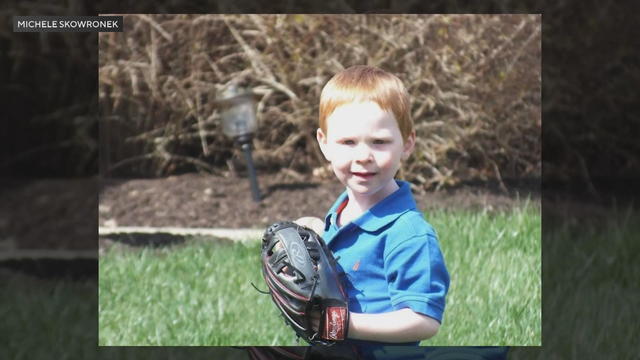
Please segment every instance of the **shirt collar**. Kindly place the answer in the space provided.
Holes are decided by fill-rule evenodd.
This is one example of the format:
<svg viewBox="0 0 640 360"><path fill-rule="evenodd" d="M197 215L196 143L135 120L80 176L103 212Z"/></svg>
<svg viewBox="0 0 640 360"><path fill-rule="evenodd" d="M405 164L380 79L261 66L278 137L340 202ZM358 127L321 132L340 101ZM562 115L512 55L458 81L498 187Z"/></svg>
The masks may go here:
<svg viewBox="0 0 640 360"><path fill-rule="evenodd" d="M396 180L399 187L396 191L379 202L359 217L353 221L353 224L368 232L374 232L394 221L402 214L417 207L411 192L409 182ZM345 201L348 196L346 189L338 198L329 211L325 219L325 231L327 230L331 222L336 220L335 213L341 204Z"/></svg>

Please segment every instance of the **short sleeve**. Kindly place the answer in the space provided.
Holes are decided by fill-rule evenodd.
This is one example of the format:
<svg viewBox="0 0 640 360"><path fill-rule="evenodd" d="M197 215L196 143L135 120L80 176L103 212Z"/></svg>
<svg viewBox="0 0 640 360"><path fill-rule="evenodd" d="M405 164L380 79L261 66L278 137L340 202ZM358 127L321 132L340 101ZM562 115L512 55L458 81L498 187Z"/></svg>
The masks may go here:
<svg viewBox="0 0 640 360"><path fill-rule="evenodd" d="M439 245L436 233L431 226L427 226L426 230L405 239L397 239L391 242L391 247L385 255L384 262L385 270L391 302L394 309L409 308L416 312L433 318L442 323L445 306L445 299L449 285L449 275Z"/></svg>

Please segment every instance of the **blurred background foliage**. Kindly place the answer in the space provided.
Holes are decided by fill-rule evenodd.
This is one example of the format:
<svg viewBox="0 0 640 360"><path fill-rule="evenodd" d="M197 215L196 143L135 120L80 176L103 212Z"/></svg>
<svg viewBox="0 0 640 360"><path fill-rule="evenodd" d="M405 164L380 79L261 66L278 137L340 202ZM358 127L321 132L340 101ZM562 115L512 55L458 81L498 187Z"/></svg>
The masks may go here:
<svg viewBox="0 0 640 360"><path fill-rule="evenodd" d="M248 87L261 96L258 105L259 128L254 141L254 158L260 172L277 172L282 170L301 178L331 176L315 140L319 96L322 88L332 75L346 67L358 64L374 65L396 74L404 83L411 95L413 115L418 138L414 154L403 168L401 175L423 189L437 189L469 181L494 181L501 185L513 179L539 179L541 175L541 15L399 15L350 14L346 15L125 15L124 33L99 33L100 172L106 176L163 176L196 171L228 176L243 171L242 157L223 134L219 115L213 103L216 91L232 81Z"/></svg>
<svg viewBox="0 0 640 360"><path fill-rule="evenodd" d="M96 68L98 64L98 33L14 33L11 29L11 15L66 15L122 13L249 12L257 13L318 12L494 13L498 12L542 14L542 94L542 113L545 121L541 129L544 146L541 164L544 186L572 191L588 190L591 199L617 186L623 191L619 198L632 198L639 167L637 154L640 144L629 135L638 133L640 122L637 116L638 102L633 94L640 77L633 52L640 47L631 13L622 3L591 0L576 2L565 0L554 2L499 0L473 4L453 1L340 0L302 6L286 0L260 4L245 0L209 3L205 1L182 4L178 2L129 3L126 9L115 7L104 1L90 4L78 1L59 3L24 2L9 0L2 11L0 34L0 81L5 119L0 126L0 176L50 177L89 176L97 175L100 164L101 175L157 176L158 160L114 166L124 159L147 154L142 143L130 140L118 150L105 151L106 123L119 121L103 115L99 125L97 113L98 99ZM218 137L215 142L227 151L213 151L206 155L201 149L171 149L172 154L186 153L220 172L229 170L227 160L235 158L229 142ZM136 121L126 118L124 123L107 126L122 144L135 133ZM518 162L495 161L503 178L508 178L507 169ZM253 40L243 33L251 23L240 24L231 21L250 45ZM230 37L228 28L225 36L215 36L203 44L215 45ZM179 166L190 172L185 161L174 161L165 170ZM118 46L123 54L144 51L123 47L121 38ZM523 53L508 74L513 75L527 54ZM465 172L482 173L474 163L461 158L472 165ZM155 22L162 25L167 16L153 16ZM506 101L499 93L488 93L495 99ZM423 36L424 40L434 38L437 30ZM531 29L529 25L520 31L519 39ZM343 38L330 45L347 46ZM183 58L190 54L174 53L170 57ZM436 180L424 172L425 183ZM445 60L447 65L455 54L451 52ZM125 80L120 77L120 87L124 89ZM129 26L122 37L135 29ZM110 108L101 100L101 109ZM279 36L275 41L290 42ZM431 72L431 78L444 75ZM417 157L412 160L426 167ZM493 67L506 63L494 61ZM430 165L442 172L444 167ZM607 180L625 181L613 184ZM447 82L438 86L454 86ZM486 87L484 81L475 86ZM201 8L209 4L208 12ZM105 90L106 98L113 96ZM126 114L120 109L118 117ZM296 93L302 100L305 94ZM457 15L448 18L464 18Z"/></svg>

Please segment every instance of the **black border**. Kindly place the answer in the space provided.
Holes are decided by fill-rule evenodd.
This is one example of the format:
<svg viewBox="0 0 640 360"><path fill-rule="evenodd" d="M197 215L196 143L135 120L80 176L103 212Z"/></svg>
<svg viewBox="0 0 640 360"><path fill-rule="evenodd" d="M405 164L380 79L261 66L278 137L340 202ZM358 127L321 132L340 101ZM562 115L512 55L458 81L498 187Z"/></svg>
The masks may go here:
<svg viewBox="0 0 640 360"><path fill-rule="evenodd" d="M598 24L580 23L580 14L596 18L602 4L590 1L573 4L567 1L560 1L548 6L538 1L519 2L497 1L480 4L472 1L435 1L426 3L422 1L327 1L319 5L304 5L289 1L282 0L261 4L249 1L238 1L233 3L197 1L189 5L176 2L158 2L151 4L136 2L113 5L106 1L95 4L80 3L68 11L67 15L84 15L142 13L537 13L542 14L543 32L543 163L553 164L570 154L558 144L558 140L544 131L553 125L589 121L593 111L612 111L608 101L622 102L610 116L614 125L637 130L638 122L626 123L632 117L625 115L628 110L636 110L635 105L615 97L584 106L577 97L575 102L567 102L567 112L550 112L545 110L549 104L562 96L561 88L548 86L556 75L565 78L577 96L581 93L580 85L587 91L603 84L590 84L594 68L612 72L611 78L616 78L618 68L608 69L605 64L592 64L594 51L605 51L610 47L626 46L626 39L636 40L625 34L609 33L605 36L593 37L597 43L590 48L577 48L563 49L563 43L598 32ZM608 170L606 161L619 162L624 160L618 154L604 153L586 156L581 160L586 173L581 176L569 171L550 172L548 166L543 166L543 235L555 231L563 222L554 211L568 203L595 204L609 208L612 198L632 205L637 195L637 168L628 168L624 174ZM64 100L52 105L44 102L42 94L6 92L8 122L4 123L1 140L3 148L1 160L5 160L20 152L20 140L32 138L34 129L38 128L38 116L43 113L55 111ZM85 65L68 73L78 94L84 94L86 102L80 111L90 118L97 118L97 35L89 33L69 34L78 44L88 44L95 47L96 56L88 56ZM95 163L79 169L75 167L44 167L25 171L16 167L1 170L0 176L10 182L21 182L53 177L65 179L90 178L97 176L97 158ZM216 353L215 349L207 348L142 349L130 348L113 349L99 348L98 355L120 357L129 351L137 357L169 353L174 357L191 357L197 353L210 357ZM527 358L543 357L556 351L544 346L545 339L557 336L554 329L554 309L548 306L543 296L543 347L526 349ZM33 78L38 72L24 72L21 77L12 79L9 70L16 64L7 56L0 56L0 68L5 79L11 79L11 85L22 85L29 88L41 80ZM579 135L592 136L596 145L600 141L624 141L629 132L617 132L617 138L601 133L596 128ZM17 34L12 35L36 52L41 45L37 34ZM57 154L59 163L76 163L78 152L72 152ZM10 43L6 38L0 38L0 53L8 53ZM614 21L634 23L630 10L626 16L613 17ZM38 135L46 145L47 135L54 130L45 128ZM543 266L570 266L573 264L550 264L543 251ZM28 11L15 4L15 15L30 15ZM70 54L58 53L54 56L63 63ZM21 65L34 69L40 65L26 61ZM95 332L97 346L97 329L90 328L86 332ZM585 305L596 301L585 298ZM543 272L543 283L554 279L545 278ZM571 138L572 134L567 131L564 136ZM619 10L614 4L606 6ZM72 128L61 128L64 133ZM96 189L95 207L98 206ZM606 43L608 35L613 41ZM7 27L12 22L3 22Z"/></svg>

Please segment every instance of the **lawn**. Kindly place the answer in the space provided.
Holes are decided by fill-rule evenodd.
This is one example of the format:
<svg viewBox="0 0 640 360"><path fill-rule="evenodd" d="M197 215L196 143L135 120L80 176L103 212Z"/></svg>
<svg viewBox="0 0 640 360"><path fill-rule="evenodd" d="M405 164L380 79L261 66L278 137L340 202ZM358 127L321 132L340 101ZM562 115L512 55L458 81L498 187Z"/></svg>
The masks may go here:
<svg viewBox="0 0 640 360"><path fill-rule="evenodd" d="M96 330L98 322L96 318L97 304L97 285L95 281L88 281L44 280L21 274L0 271L0 344L0 359L28 360L37 359L90 359L94 357L97 339Z"/></svg>
<svg viewBox="0 0 640 360"><path fill-rule="evenodd" d="M640 277L640 218L636 209L608 209L606 216L591 216L576 220L570 212L546 217L543 232L544 264L543 301L544 317L543 348L514 348L511 358L521 360L609 358L614 359L638 359L638 335L640 331L640 323L636 320L640 302L640 289L637 282Z"/></svg>
<svg viewBox="0 0 640 360"><path fill-rule="evenodd" d="M260 294L251 286L252 282L260 288L265 288L259 265L259 240L240 243L221 242L214 239L190 238L184 245L159 249L146 248L130 250L118 245L100 257L99 274L99 345L299 345L292 330L285 325L269 296ZM451 277L451 284L443 326L437 335L421 345L541 345L541 268L540 253L541 219L538 207L525 203L521 208L508 212L443 212L425 215L437 230Z"/></svg>
<svg viewBox="0 0 640 360"><path fill-rule="evenodd" d="M536 346L541 345L541 218L539 209L528 204L509 212L492 213L484 212L451 212L427 214L429 220L438 231L442 250L451 276L451 280L444 320L438 335L420 344L432 346L482 346L505 345Z"/></svg>
<svg viewBox="0 0 640 360"><path fill-rule="evenodd" d="M23 359L70 359L95 357L96 343L107 345L171 343L202 344L295 344L291 330L285 327L267 296L258 294L247 282L252 280L261 288L260 274L237 266L256 262L257 246L199 241L195 239L189 245L161 250L146 249L133 251L113 249L101 258L99 287L93 282L40 280L26 275L0 273L0 358ZM606 219L575 221L570 213L545 218L542 235L544 256L543 306L544 312L543 347L513 347L508 359L521 360L593 358L594 353L606 358L637 359L637 335L640 331L640 324L633 317L640 305L637 282L640 272L638 265L640 224L638 213L614 210ZM468 214L468 221L460 214L426 214L438 229L452 278L445 323L436 337L422 344L427 345L468 343L487 334L497 337L508 328L518 329L512 312L495 310L493 326L489 327L484 312L517 304L516 299L502 299L500 294L492 294L492 304L487 297L490 292L477 290L510 277L502 273L485 281L481 274L464 272L474 260L465 260L463 253L475 254L483 249L464 249L460 236L484 224L487 233L507 219L509 229L526 227L540 222L536 209L526 209L510 214ZM136 359L166 355L199 359L224 359L247 358L243 351L228 347L209 347L141 348L101 347L98 358ZM504 239L505 233L498 239L500 251L511 247ZM229 288L235 289L236 284L243 295L229 296ZM520 323L528 328L539 329L539 322ZM485 263L486 272L495 267L494 262ZM456 219L467 226L453 227ZM185 290L184 284L190 284L196 288ZM471 316L473 306L477 306L476 316ZM479 278L485 285L473 283ZM536 284L530 294L539 290ZM522 333L513 338L523 339Z"/></svg>

